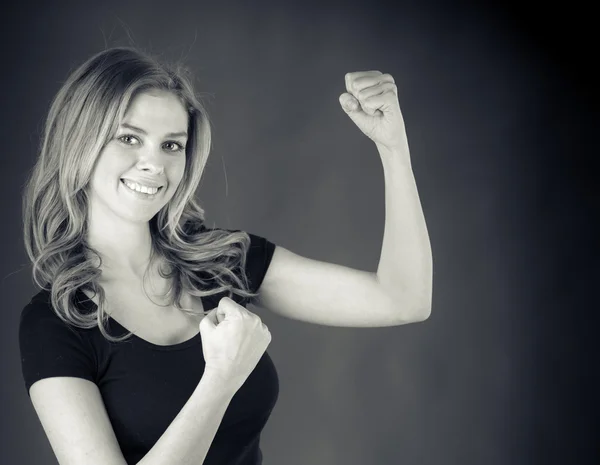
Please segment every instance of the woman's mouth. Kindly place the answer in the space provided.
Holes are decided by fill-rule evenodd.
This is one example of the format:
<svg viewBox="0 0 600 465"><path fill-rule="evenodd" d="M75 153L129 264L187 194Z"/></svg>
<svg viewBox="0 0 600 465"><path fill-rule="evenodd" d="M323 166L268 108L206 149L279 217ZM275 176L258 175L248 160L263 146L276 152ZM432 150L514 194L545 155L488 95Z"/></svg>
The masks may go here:
<svg viewBox="0 0 600 465"><path fill-rule="evenodd" d="M156 197L162 190L164 186L159 187L157 191L154 193L145 193L131 188L125 183L124 179L120 179L121 182L127 190L130 193L135 195L139 198L146 199L152 199Z"/></svg>

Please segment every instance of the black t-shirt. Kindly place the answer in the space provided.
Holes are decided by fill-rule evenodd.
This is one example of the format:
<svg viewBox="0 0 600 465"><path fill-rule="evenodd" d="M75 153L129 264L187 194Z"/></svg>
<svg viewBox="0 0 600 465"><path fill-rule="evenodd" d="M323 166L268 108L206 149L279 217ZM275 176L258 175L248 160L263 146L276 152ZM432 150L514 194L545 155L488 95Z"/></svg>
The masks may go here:
<svg viewBox="0 0 600 465"><path fill-rule="evenodd" d="M122 343L109 343L96 328L86 330L66 325L54 312L51 306L49 291L41 290L22 311L19 330L19 338L23 376L27 392L35 381L50 377L66 376L86 379L97 384L120 447L128 464L135 464L145 456L172 422L188 400L200 381L205 367L200 334L182 343L166 346L155 345L134 335ZM260 435L278 398L279 386L277 371L269 355L265 352L254 370L231 400L204 461L203 465L261 465L262 455L259 445ZM246 270L251 290L255 293L261 284L274 252L275 244L262 237L250 234L251 245L247 255ZM76 303L85 311L94 310L96 306L82 291L78 289ZM224 293L202 298L205 310L215 308ZM127 330L111 318L109 322L109 333L114 336L125 334ZM233 299L246 307L248 301L234 294Z"/></svg>

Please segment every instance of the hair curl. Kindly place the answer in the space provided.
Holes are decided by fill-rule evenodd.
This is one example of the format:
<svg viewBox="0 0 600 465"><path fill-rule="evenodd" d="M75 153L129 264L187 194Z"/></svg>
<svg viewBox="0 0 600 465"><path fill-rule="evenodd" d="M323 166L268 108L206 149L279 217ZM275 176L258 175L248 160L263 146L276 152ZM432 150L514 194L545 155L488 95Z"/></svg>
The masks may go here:
<svg viewBox="0 0 600 465"><path fill-rule="evenodd" d="M170 265L170 271L158 270L161 276L172 281L167 296L169 304L190 315L197 312L181 307L180 300L184 291L199 298L225 292L253 299L244 270L250 239L246 232L204 228L205 214L195 197L210 151L211 131L208 114L195 93L189 71L180 64L170 65L132 47L118 47L105 50L93 56L71 74L56 95L51 105L42 137L39 156L27 181L23 198L24 246L33 265L33 280L40 287L51 292L51 304L56 314L67 324L86 329L97 327L108 341L119 342L128 339L132 333L116 338L109 334L106 327L109 317L105 310L105 292L99 283L102 261L99 253L87 243L87 216L89 201L89 183L95 164L102 149L114 136L130 102L139 92L152 89L166 90L178 96L187 110L189 118L185 173L171 200L149 222L152 244L150 264L160 256ZM81 313L75 304L75 295L79 289L87 289L99 296L96 312Z"/></svg>

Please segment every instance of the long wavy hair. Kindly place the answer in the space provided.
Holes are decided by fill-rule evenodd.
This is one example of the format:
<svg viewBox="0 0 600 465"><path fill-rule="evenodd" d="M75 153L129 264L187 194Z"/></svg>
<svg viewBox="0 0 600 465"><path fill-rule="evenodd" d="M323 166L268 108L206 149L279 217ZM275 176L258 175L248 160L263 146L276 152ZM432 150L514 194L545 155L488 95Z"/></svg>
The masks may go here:
<svg viewBox="0 0 600 465"><path fill-rule="evenodd" d="M180 303L184 290L198 298L225 292L247 298L257 297L250 290L244 269L250 241L248 234L242 231L207 229L204 225L205 215L195 196L210 151L211 131L208 115L193 87L191 73L182 65L163 62L146 53L130 47L118 47L102 51L89 59L71 74L56 95L51 105L41 140L39 156L27 181L23 198L24 245L33 266L33 280L41 289L50 290L52 308L65 323L84 329L98 327L107 341L118 342L129 339L131 331L119 338L109 335L106 325L110 316L105 312L106 296L100 283L102 259L99 253L87 243L89 194L90 179L101 150L114 136L132 98L140 92L152 89L164 90L174 93L183 103L189 115L188 138L184 176L172 198L149 222L152 241L151 259L144 278L154 260L161 257L169 264L169 270L158 270L161 276L172 281L167 295L168 303L188 314L195 314L195 310L183 308ZM77 308L75 296L78 290L89 290L99 297L96 312L82 312Z"/></svg>

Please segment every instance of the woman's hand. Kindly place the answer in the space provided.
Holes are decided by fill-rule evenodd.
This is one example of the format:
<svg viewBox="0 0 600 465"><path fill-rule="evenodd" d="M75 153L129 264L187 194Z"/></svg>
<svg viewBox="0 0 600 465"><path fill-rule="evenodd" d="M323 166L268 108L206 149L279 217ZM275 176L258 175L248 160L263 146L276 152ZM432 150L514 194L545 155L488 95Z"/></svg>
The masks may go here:
<svg viewBox="0 0 600 465"><path fill-rule="evenodd" d="M226 382L231 384L237 391L244 383L254 369L265 352L271 340L271 334L260 318L229 298L225 297L219 301L218 306L209 312L199 323L203 352L206 365L205 370L216 374Z"/></svg>
<svg viewBox="0 0 600 465"><path fill-rule="evenodd" d="M384 74L379 71L351 72L345 75L346 92L340 95L339 100L341 105L344 110L361 130L366 135L377 144L390 150L407 149L407 142L404 123L398 100L397 89L394 79L390 74Z"/></svg>

